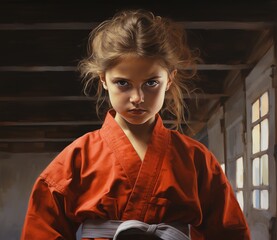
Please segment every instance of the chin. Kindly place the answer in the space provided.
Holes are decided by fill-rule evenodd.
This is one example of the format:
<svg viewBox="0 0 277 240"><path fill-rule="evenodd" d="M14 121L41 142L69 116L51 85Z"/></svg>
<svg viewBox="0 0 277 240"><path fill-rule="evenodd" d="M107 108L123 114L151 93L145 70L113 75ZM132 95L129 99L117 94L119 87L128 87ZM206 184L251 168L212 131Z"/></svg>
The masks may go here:
<svg viewBox="0 0 277 240"><path fill-rule="evenodd" d="M125 119L127 123L128 121L129 124L136 125L142 125L146 123L147 121L146 119L145 121L141 120L127 119Z"/></svg>
<svg viewBox="0 0 277 240"><path fill-rule="evenodd" d="M150 120L153 118L143 118L139 117L141 118L125 118L125 121L129 123L129 124L136 125L141 125L146 124L153 121Z"/></svg>

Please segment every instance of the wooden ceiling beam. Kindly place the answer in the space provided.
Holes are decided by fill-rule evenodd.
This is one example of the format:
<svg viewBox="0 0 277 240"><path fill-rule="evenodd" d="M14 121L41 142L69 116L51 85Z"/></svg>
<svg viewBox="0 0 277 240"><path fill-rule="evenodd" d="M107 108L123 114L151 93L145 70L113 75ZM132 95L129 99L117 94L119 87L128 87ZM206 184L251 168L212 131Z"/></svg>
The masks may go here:
<svg viewBox="0 0 277 240"><path fill-rule="evenodd" d="M76 71L76 66L0 66L0 72L69 72Z"/></svg>
<svg viewBox="0 0 277 240"><path fill-rule="evenodd" d="M76 66L0 66L0 72L66 72L77 71L77 70ZM214 70L223 71L236 70L240 70L249 69L253 67L251 64L202 64L198 64L197 66L197 70L205 71L206 70ZM186 68L189 70L192 68Z"/></svg>
<svg viewBox="0 0 277 240"><path fill-rule="evenodd" d="M95 97L79 96L47 96L37 97L33 97L29 96L31 97L0 97L0 102L43 102L48 101L46 102L65 101L95 101L96 99Z"/></svg>
<svg viewBox="0 0 277 240"><path fill-rule="evenodd" d="M46 142L71 142L75 140L77 138L0 138L0 143L29 143Z"/></svg>
<svg viewBox="0 0 277 240"><path fill-rule="evenodd" d="M250 69L254 66L250 64L233 64L235 65L227 64L198 64L197 66L197 70L205 71L206 70L216 70L220 71L239 70Z"/></svg>
<svg viewBox="0 0 277 240"><path fill-rule="evenodd" d="M271 20L276 16L277 5L276 1L270 0L251 1L246 0L242 1L187 1L185 8L182 1L166 2L161 2L157 3L152 1L97 1L80 1L82 2L65 1L27 1L3 0L1 2L0 15L3 23L19 22L34 23L38 18L42 22L63 22L68 19L72 22L80 21L85 22L94 21L99 22L111 17L117 11L121 9L132 8L146 8L161 16L168 16L181 21L210 20L212 21L217 20L242 21L240 20L257 21L262 19Z"/></svg>
<svg viewBox="0 0 277 240"><path fill-rule="evenodd" d="M192 29L215 30L264 30L273 27L277 22L269 22L255 21L249 22L237 21L239 22L233 21L183 21L179 23L184 25L185 29ZM5 31L9 30L13 31L22 30L77 30L90 30L95 28L100 22L58 22L52 23L35 23L31 24L21 23L12 23L0 24L0 30L5 30Z"/></svg>
<svg viewBox="0 0 277 240"><path fill-rule="evenodd" d="M34 96L36 97L0 97L0 102L41 102L48 101L46 102L65 101L95 101L96 99L95 97L81 96L52 96L40 97ZM191 94L184 94L184 98L187 99L216 99L229 96L227 94L219 93L212 94L210 93L193 93Z"/></svg>
<svg viewBox="0 0 277 240"><path fill-rule="evenodd" d="M1 127L12 126L74 126L93 125L100 125L104 122L102 121L97 121L93 120L89 121L83 121L79 120L81 121L58 121L36 122L32 121L28 122L11 122L13 121L5 122L7 121L1 122L0 120L0 125Z"/></svg>
<svg viewBox="0 0 277 240"><path fill-rule="evenodd" d="M196 21L189 21L187 22L181 22L185 27L186 29L213 30L243 30L247 31L258 30L264 30L272 27L276 25L276 22L271 21L266 22L260 21L250 21L252 22L246 21Z"/></svg>
<svg viewBox="0 0 277 240"><path fill-rule="evenodd" d="M0 127L19 127L24 126L22 127L29 126L72 126L92 125L102 125L103 123L103 121L98 121L92 120L90 121L58 121L38 122L31 121L27 122L10 122L12 121L6 122L1 122L0 120ZM181 123L184 124L193 124L201 122L202 121L194 120L193 121L189 121L186 123ZM175 122L171 120L163 120L163 123L166 124L172 124Z"/></svg>

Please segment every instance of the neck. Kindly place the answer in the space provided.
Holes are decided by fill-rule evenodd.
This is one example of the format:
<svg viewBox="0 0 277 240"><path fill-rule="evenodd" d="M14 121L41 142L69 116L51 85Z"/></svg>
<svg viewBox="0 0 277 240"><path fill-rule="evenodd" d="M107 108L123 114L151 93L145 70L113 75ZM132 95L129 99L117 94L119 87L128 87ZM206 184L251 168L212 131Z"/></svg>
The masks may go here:
<svg viewBox="0 0 277 240"><path fill-rule="evenodd" d="M145 140L149 138L150 137L154 127L155 123L155 118L152 119L142 124L132 124L128 122L124 119L116 115L115 118L116 121L120 126L127 136L129 136L131 135L138 139L143 139Z"/></svg>
<svg viewBox="0 0 277 240"><path fill-rule="evenodd" d="M152 119L143 124L131 124L124 119L122 118L118 115L117 116L116 114L115 119L126 135L129 140L133 146L139 157L142 161L144 160L145 156L152 133L155 123L155 118Z"/></svg>

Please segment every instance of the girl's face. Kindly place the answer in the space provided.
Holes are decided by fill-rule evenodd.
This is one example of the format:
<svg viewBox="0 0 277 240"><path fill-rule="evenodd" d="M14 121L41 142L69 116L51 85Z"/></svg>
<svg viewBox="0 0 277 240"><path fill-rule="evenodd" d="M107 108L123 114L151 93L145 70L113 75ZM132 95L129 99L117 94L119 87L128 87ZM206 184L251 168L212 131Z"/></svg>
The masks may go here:
<svg viewBox="0 0 277 240"><path fill-rule="evenodd" d="M108 92L111 104L116 113L115 119L119 124L123 121L127 122L127 123L136 125L148 123L150 124L154 122L156 113L159 112L163 105L166 90L170 87L171 81L174 78L175 70L169 75L165 68L162 67L158 60L133 56L129 56L124 58L116 65L108 70L104 74L100 76L103 86Z"/></svg>

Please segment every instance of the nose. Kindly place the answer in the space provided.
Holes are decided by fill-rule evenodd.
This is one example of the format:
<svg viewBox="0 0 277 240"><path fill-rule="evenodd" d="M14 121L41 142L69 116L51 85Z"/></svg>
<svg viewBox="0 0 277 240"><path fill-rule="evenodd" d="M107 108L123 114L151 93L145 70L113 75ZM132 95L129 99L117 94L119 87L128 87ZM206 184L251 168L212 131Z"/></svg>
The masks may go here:
<svg viewBox="0 0 277 240"><path fill-rule="evenodd" d="M134 89L131 94L130 98L130 102L134 104L139 104L143 102L144 102L144 94L142 90L140 89Z"/></svg>

